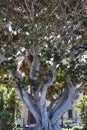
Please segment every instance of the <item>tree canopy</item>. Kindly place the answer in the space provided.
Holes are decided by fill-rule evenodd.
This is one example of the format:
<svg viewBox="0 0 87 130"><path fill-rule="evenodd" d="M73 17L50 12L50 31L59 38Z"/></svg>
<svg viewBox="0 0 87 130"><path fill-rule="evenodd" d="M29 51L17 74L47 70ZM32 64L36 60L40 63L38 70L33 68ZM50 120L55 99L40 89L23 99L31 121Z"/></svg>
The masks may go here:
<svg viewBox="0 0 87 130"><path fill-rule="evenodd" d="M66 110L70 107L73 102L74 96L77 95L83 86L87 87L86 85L87 81L87 4L86 0L77 0L79 1L71 0L47 0L43 1L39 0L9 0L3 1L0 2L0 58L0 66L2 73L4 70L8 74L9 80L13 81L16 90L19 96L33 114L37 123L41 113L42 115L43 121L46 117L46 109L49 117L53 122L59 119ZM50 100L50 104L48 108L44 108L43 111L43 106L45 106L46 98ZM47 126L46 122L42 121L43 125ZM68 101L72 102L67 106ZM61 112L57 110L58 108L61 109ZM51 125L49 129L51 130ZM45 116L43 113L44 110ZM65 110L62 108L66 108ZM52 129L56 130L56 128ZM58 117L55 116L58 115ZM50 107L50 112L49 110Z"/></svg>

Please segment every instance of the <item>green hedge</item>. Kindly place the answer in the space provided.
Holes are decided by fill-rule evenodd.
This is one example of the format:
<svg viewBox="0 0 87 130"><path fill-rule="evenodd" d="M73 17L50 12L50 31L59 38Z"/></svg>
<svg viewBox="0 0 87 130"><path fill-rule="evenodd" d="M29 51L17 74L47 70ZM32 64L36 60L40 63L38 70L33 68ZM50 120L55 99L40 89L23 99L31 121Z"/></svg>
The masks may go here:
<svg viewBox="0 0 87 130"><path fill-rule="evenodd" d="M74 126L72 130L82 130L82 127L78 126L75 126L75 128Z"/></svg>
<svg viewBox="0 0 87 130"><path fill-rule="evenodd" d="M87 128L79 126L76 126L71 129L73 130L87 130Z"/></svg>

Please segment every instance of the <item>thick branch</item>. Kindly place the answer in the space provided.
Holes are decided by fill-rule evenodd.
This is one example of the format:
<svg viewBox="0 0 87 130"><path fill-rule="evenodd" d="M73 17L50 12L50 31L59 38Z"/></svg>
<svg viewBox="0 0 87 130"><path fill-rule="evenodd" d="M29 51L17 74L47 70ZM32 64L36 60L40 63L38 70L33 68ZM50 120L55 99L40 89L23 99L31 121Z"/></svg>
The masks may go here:
<svg viewBox="0 0 87 130"><path fill-rule="evenodd" d="M50 116L51 118L51 113L53 109L54 105L55 105L59 98L57 97L56 99L52 98L52 94L50 94L51 100L49 106L47 108L49 118Z"/></svg>
<svg viewBox="0 0 87 130"><path fill-rule="evenodd" d="M50 69L50 73L53 76L51 78L49 78L50 74L47 79L48 80L47 83L46 83L43 85L43 88L42 88L42 95L41 95L41 100L40 101L44 105L45 102L46 102L46 92L47 92L47 89L53 85L56 79L56 64L54 63L54 65L52 66L52 68ZM49 78L49 79L48 78Z"/></svg>
<svg viewBox="0 0 87 130"><path fill-rule="evenodd" d="M53 66L49 69L47 74L44 76L44 81L46 78L46 82L43 87L49 88L50 86L51 88L52 84L53 86L56 80L56 63L54 62Z"/></svg>
<svg viewBox="0 0 87 130"><path fill-rule="evenodd" d="M9 70L9 72L14 83L15 88L18 94L18 95L20 98L24 103L25 105L26 103L26 105L31 112L34 116L36 120L37 124L39 122L40 116L37 110L34 105L30 99L28 92L23 88L20 88L17 83L16 81L13 73L12 70ZM19 77L21 81L22 80L21 75L17 73L18 79ZM19 82L20 82L20 81L19 80Z"/></svg>
<svg viewBox="0 0 87 130"><path fill-rule="evenodd" d="M51 116L53 112L54 114L56 110L61 107L62 104L63 106L63 103L67 96L66 97L67 93L66 89L63 89L65 90L61 93L63 94L60 94L58 100L55 105L53 109L50 113L50 117Z"/></svg>
<svg viewBox="0 0 87 130"><path fill-rule="evenodd" d="M82 82L76 90L76 94L77 94L82 91L82 90L87 84L87 82L85 81L83 82Z"/></svg>
<svg viewBox="0 0 87 130"><path fill-rule="evenodd" d="M60 98L65 100L61 100L62 102L61 102L61 105L59 103L57 104L58 107L56 107L55 111L53 110L54 113L52 113L53 115L52 115L52 122L57 121L71 106L72 105L75 99L76 96L76 94L75 94L75 88L74 88L74 85L72 84L72 81L69 79L69 76L67 80L66 92L65 92L65 95L63 96L63 98ZM60 106L59 105L60 105Z"/></svg>
<svg viewBox="0 0 87 130"><path fill-rule="evenodd" d="M39 122L40 116L38 112L39 112L35 107L29 98L29 96L27 92L25 91L27 90L22 89L21 91L16 85L15 89L18 94L19 97L23 103L27 106L28 110L32 113L35 118L37 123Z"/></svg>
<svg viewBox="0 0 87 130"><path fill-rule="evenodd" d="M27 104L29 109L34 116L36 120L37 124L39 119L40 121L40 116L38 112L35 108L33 104L29 99L28 92L27 94L26 90L23 89L22 91L23 93L23 98L24 100Z"/></svg>
<svg viewBox="0 0 87 130"><path fill-rule="evenodd" d="M38 75L39 68L40 64L40 60L38 56L35 54L34 57L33 61L30 68L30 78L36 80Z"/></svg>
<svg viewBox="0 0 87 130"><path fill-rule="evenodd" d="M6 57L0 55L0 63L1 63L7 60Z"/></svg>

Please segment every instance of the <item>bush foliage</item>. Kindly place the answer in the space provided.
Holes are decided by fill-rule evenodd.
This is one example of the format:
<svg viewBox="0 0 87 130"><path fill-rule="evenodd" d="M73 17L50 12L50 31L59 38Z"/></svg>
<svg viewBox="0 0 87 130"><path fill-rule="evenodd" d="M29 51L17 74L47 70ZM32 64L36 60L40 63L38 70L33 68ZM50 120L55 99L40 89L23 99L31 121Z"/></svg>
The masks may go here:
<svg viewBox="0 0 87 130"><path fill-rule="evenodd" d="M83 126L75 126L75 128L74 126L72 130L87 130L87 128Z"/></svg>

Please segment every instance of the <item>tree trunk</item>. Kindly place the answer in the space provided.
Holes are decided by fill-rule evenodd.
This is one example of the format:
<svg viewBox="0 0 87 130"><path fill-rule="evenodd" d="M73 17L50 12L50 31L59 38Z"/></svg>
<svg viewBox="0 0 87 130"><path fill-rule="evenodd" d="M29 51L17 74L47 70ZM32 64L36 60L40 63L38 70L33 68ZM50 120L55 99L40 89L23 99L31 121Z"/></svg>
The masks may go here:
<svg viewBox="0 0 87 130"><path fill-rule="evenodd" d="M35 130L61 130L61 128L58 124L58 121L65 112L71 107L74 102L76 98L77 91L75 91L75 88L73 84L69 78L68 78L66 83L68 84L64 87L66 88L63 92L59 97L57 102L55 103L53 107L50 107L49 111L48 108L46 105L46 98L47 86L52 85L49 83L44 85L44 86L42 90L42 94L39 98L39 100L36 94L36 97L32 98L32 101L30 96L29 93L25 90L27 89L23 89L21 90L17 87L16 86L16 91L17 91L20 98L26 105L34 117L36 122ZM32 95L35 96L35 93Z"/></svg>
<svg viewBox="0 0 87 130"><path fill-rule="evenodd" d="M58 122L57 122L53 124L49 119L48 122L44 119L44 124L43 126L41 122L40 124L36 126L35 130L62 130L60 126L59 127Z"/></svg>

